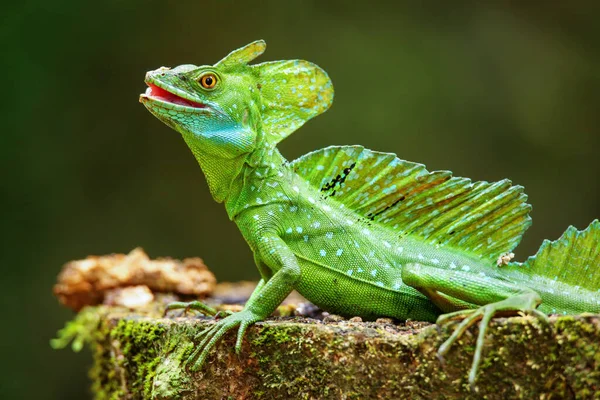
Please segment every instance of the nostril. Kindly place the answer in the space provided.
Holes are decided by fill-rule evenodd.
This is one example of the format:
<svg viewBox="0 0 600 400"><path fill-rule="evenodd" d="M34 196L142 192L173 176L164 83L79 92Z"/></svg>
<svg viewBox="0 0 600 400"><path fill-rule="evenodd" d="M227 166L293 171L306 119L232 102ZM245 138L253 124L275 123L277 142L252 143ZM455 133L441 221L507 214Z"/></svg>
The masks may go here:
<svg viewBox="0 0 600 400"><path fill-rule="evenodd" d="M188 80L186 79L188 78L184 75L179 75L179 78L184 81Z"/></svg>
<svg viewBox="0 0 600 400"><path fill-rule="evenodd" d="M160 76L164 76L166 75L165 72L170 70L170 68L168 67L162 66L159 68L154 72L159 73L160 73Z"/></svg>

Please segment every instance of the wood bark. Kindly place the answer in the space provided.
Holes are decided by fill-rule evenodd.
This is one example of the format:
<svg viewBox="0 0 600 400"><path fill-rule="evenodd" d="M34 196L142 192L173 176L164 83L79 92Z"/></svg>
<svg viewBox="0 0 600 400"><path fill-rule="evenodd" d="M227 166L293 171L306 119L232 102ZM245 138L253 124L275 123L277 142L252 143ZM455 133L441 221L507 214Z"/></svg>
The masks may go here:
<svg viewBox="0 0 600 400"><path fill-rule="evenodd" d="M332 317L323 320L295 317L278 317L256 324L249 329L240 355L234 353L236 331L229 332L212 351L204 367L199 372L192 372L184 364L197 341L194 336L214 320L198 316L180 316L161 318L162 304L157 303L142 311L130 311L121 307L101 306L84 309L82 318L92 329L91 340L95 363L90 373L96 398L211 399L378 399L483 398L495 399L518 398L591 398L600 396L600 316L553 316L549 328L530 316L495 319L490 327L479 377L474 389L468 386L467 375L471 364L477 328L472 328L452 350L443 362L436 357L436 349L448 336L454 325L441 329L425 323L359 322Z"/></svg>

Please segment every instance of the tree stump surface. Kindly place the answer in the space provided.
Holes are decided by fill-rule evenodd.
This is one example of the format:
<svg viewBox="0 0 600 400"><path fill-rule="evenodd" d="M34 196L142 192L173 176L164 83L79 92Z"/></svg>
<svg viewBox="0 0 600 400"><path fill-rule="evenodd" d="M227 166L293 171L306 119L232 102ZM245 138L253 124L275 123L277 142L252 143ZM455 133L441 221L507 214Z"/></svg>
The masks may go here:
<svg viewBox="0 0 600 400"><path fill-rule="evenodd" d="M504 399L509 398L598 398L600 386L600 315L552 316L550 328L530 316L495 319L489 329L478 381L473 389L469 387L466 378L471 365L477 328L471 328L442 362L436 355L436 351L455 325L440 330L437 326L418 322L394 323L388 320L362 322L330 316L321 319L298 317L273 317L249 328L239 355L234 351L237 330L230 331L211 352L203 368L193 373L184 363L198 341L193 337L215 320L189 312L186 316L177 310L163 318L164 304L172 298L158 296L153 303L134 311L123 307L103 305L84 308L67 328L92 345L94 361L90 374L96 399L123 398L186 399L389 399L474 398Z"/></svg>

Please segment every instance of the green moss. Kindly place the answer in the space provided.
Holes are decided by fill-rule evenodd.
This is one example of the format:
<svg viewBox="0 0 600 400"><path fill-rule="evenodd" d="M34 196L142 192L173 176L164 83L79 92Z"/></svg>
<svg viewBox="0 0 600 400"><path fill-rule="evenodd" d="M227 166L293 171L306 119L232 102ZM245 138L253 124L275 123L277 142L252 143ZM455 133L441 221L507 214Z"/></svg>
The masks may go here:
<svg viewBox="0 0 600 400"><path fill-rule="evenodd" d="M78 352L82 349L85 344L92 343L94 333L96 332L102 316L99 307L86 307L80 311L73 320L66 323L65 327L58 331L57 338L52 339L50 342L51 347L55 349L60 349L65 348L70 342L73 351Z"/></svg>
<svg viewBox="0 0 600 400"><path fill-rule="evenodd" d="M599 396L600 390L600 342L598 338L600 334L600 322L597 317L579 317L565 316L558 319L555 325L557 343L561 344L562 351L559 360L565 367L564 374L565 380L570 382L569 388L576 398L586 398Z"/></svg>
<svg viewBox="0 0 600 400"><path fill-rule="evenodd" d="M125 387L122 383L122 370L119 366L118 360L110 345L110 339L111 321L103 317L94 336L95 342L91 345L94 358L94 364L89 373L92 383L92 390L97 400L119 399L126 396ZM99 311L104 308L99 307Z"/></svg>
<svg viewBox="0 0 600 400"><path fill-rule="evenodd" d="M181 355L173 368L169 368L169 363L165 363L165 350L169 351L175 348L184 349L184 347L177 347L178 340L168 340L169 326L146 318L125 318L106 318L98 325L94 338L93 350L95 363L89 374L93 382L92 389L97 399L142 398L174 398L173 393L166 397L161 397L161 381L155 377L160 376L164 381L164 376L171 371L175 371L179 374L182 369L180 365ZM183 383L186 378L179 378Z"/></svg>
<svg viewBox="0 0 600 400"><path fill-rule="evenodd" d="M432 326L417 333L405 328L387 324L336 322L331 324L299 319L289 319L259 323L249 328L240 356L234 353L236 331L229 332L211 352L201 372L190 372L185 363L198 341L194 336L210 322L192 318L170 320L132 314L122 309L98 307L95 311L99 317L95 332L90 332L92 316L83 316L68 332L84 332L94 351L95 365L91 373L96 399L139 398L167 399L218 398L343 398L353 399L376 398L538 398L591 397L600 392L600 324L597 317L555 317L551 330L530 316L495 320L488 331L478 382L473 392L467 383L467 374L472 360L477 327L471 328L447 356L443 365L436 356L437 349L456 325L451 325L440 330Z"/></svg>
<svg viewBox="0 0 600 400"><path fill-rule="evenodd" d="M124 362L120 366L122 369L127 364L125 380L131 381L132 392L142 392L146 398L150 397L152 392L152 385L157 366L161 361L159 349L161 345L159 340L165 332L164 327L160 324L142 320L131 320L123 319L118 322L117 326L110 331L110 339L118 355L118 360Z"/></svg>
<svg viewBox="0 0 600 400"><path fill-rule="evenodd" d="M262 327L252 336L251 343L258 351L254 353L260 367L254 371L262 384L262 388L258 388L253 393L256 398L271 397L273 393L284 393L301 398L326 398L331 396L338 397L340 387L359 386L356 391L350 391L343 394L348 398L360 398L373 389L374 380L366 378L370 375L377 376L381 373L378 361L397 358L398 344L364 342L357 340L356 335L368 338L381 334L375 329L363 329L362 325L353 326L352 329L340 329L336 324L324 329L317 326L292 323L283 323L276 326ZM348 369L340 368L347 360L351 361ZM357 369L354 363L357 359L361 359ZM315 331L322 331L320 335L315 335ZM270 391L264 391L263 387L269 387ZM344 330L352 333L348 336ZM361 350L356 349L357 344Z"/></svg>

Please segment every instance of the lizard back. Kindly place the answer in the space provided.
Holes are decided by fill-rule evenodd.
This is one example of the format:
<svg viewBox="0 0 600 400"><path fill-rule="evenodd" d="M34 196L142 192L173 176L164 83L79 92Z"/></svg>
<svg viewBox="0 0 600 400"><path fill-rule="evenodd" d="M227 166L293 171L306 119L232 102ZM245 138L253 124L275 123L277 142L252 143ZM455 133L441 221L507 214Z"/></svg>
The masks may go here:
<svg viewBox="0 0 600 400"><path fill-rule="evenodd" d="M485 260L496 261L498 257L516 247L525 231L531 224L529 213L531 208L521 186L513 186L507 179L497 182L474 182L465 178L455 177L448 171L427 171L424 165L401 160L391 153L385 153L368 150L361 146L333 146L307 154L291 163L294 171L305 179L308 184L320 192L321 197L335 200L365 219L392 232L399 239L409 236L437 248L454 248Z"/></svg>

